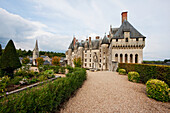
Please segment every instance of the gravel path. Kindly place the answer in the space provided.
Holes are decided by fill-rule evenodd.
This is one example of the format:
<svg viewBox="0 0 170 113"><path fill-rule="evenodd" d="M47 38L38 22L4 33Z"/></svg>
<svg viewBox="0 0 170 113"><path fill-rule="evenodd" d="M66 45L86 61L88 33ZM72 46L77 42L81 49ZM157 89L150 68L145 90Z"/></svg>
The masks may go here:
<svg viewBox="0 0 170 113"><path fill-rule="evenodd" d="M145 92L146 86L143 84L129 82L127 76L123 75L119 75L115 72L108 72L104 71L96 72L89 72L88 70L87 75L88 73L87 79L83 85L82 88L79 89L74 97L69 99L69 100L64 107L65 108L62 108L60 112L63 113L99 113L104 112L113 113L140 113L138 112L145 113L170 113L170 103L164 103L156 101L147 97Z"/></svg>

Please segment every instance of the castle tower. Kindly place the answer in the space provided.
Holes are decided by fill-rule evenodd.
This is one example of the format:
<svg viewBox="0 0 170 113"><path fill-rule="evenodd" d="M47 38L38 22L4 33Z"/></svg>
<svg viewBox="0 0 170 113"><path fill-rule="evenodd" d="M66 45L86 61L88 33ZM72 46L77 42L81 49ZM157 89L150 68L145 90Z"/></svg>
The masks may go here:
<svg viewBox="0 0 170 113"><path fill-rule="evenodd" d="M33 65L36 65L36 60L39 56L39 52L38 43L36 39L35 49L34 47L33 54L33 60L32 58L33 62Z"/></svg>

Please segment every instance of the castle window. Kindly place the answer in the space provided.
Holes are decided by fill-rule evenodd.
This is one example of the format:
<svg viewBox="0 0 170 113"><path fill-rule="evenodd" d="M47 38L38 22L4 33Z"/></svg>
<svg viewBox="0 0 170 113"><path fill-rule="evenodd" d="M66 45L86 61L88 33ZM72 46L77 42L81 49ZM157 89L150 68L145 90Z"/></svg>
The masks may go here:
<svg viewBox="0 0 170 113"><path fill-rule="evenodd" d="M100 61L101 63L101 58Z"/></svg>
<svg viewBox="0 0 170 113"><path fill-rule="evenodd" d="M101 53L101 48L100 51Z"/></svg>
<svg viewBox="0 0 170 113"><path fill-rule="evenodd" d="M100 69L101 68L101 64L99 64Z"/></svg>
<svg viewBox="0 0 170 113"><path fill-rule="evenodd" d="M89 64L89 67L91 67L91 64Z"/></svg>
<svg viewBox="0 0 170 113"><path fill-rule="evenodd" d="M126 42L128 42L128 38L126 38Z"/></svg>
<svg viewBox="0 0 170 113"><path fill-rule="evenodd" d="M86 64L85 62L85 66L86 68Z"/></svg>
<svg viewBox="0 0 170 113"><path fill-rule="evenodd" d="M90 61L91 63L91 58Z"/></svg>
<svg viewBox="0 0 170 113"><path fill-rule="evenodd" d="M87 54L85 54L85 57L87 57Z"/></svg>
<svg viewBox="0 0 170 113"><path fill-rule="evenodd" d="M85 53L87 53L87 50L85 50Z"/></svg>
<svg viewBox="0 0 170 113"><path fill-rule="evenodd" d="M145 38L143 38L143 41L145 41Z"/></svg>
<svg viewBox="0 0 170 113"><path fill-rule="evenodd" d="M118 42L118 39L116 39L116 42Z"/></svg>
<svg viewBox="0 0 170 113"><path fill-rule="evenodd" d="M140 39L136 38L136 42L137 41Z"/></svg>
<svg viewBox="0 0 170 113"><path fill-rule="evenodd" d="M91 53L90 56L91 58Z"/></svg>
<svg viewBox="0 0 170 113"><path fill-rule="evenodd" d="M101 53L100 56L101 58Z"/></svg>
<svg viewBox="0 0 170 113"><path fill-rule="evenodd" d="M85 62L87 62L87 59L85 59Z"/></svg>

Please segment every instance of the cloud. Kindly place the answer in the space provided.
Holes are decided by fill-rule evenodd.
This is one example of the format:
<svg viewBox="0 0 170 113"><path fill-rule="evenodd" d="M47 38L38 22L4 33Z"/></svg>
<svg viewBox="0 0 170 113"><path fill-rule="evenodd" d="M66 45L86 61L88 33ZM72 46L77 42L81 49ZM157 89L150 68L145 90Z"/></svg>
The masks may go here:
<svg viewBox="0 0 170 113"><path fill-rule="evenodd" d="M0 8L0 23L1 21L0 30L0 39L4 48L5 45L7 45L3 43L6 42L10 39L13 39L16 45L16 48L20 48L28 50L29 49L33 49L35 44L35 40L38 39L39 41L40 50L47 50L56 51L60 51L64 52L67 48L67 45L64 43L68 43L67 39L68 41L69 36L66 36L54 34L50 32L45 31L44 29L48 29L48 27L40 22L32 21L25 19L18 15L10 13L4 9Z"/></svg>

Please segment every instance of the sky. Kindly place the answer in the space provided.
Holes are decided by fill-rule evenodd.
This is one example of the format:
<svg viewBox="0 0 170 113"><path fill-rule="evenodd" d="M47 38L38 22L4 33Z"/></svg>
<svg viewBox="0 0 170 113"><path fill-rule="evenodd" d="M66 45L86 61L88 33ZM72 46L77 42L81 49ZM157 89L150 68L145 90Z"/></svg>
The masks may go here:
<svg viewBox="0 0 170 113"><path fill-rule="evenodd" d="M170 16L169 12L170 10L169 3L170 5L170 0L0 0L0 43L4 49L4 47L11 38L13 40L17 49L21 48L23 50L33 50L35 46L36 39L38 40L39 48L44 51L64 52L66 51L74 36L80 41L85 39L90 36L95 40L95 36L99 36L103 38L104 35L109 33L110 25L113 27L120 27L121 23L121 12L128 11L128 20L142 35L146 36L146 45L143 52L144 60L159 60L170 59L170 39L169 35L170 27Z"/></svg>

